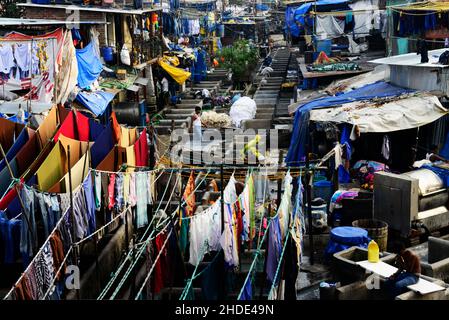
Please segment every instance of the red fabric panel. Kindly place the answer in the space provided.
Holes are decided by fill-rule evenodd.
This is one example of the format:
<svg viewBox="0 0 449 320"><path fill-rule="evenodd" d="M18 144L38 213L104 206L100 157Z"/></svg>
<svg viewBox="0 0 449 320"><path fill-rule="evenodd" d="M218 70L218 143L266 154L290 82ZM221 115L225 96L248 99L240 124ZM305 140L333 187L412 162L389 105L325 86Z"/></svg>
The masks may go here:
<svg viewBox="0 0 449 320"><path fill-rule="evenodd" d="M61 126L55 135L54 140L56 142L58 141L60 133L67 137L73 139L77 140L76 136L75 127L75 117L73 112L70 112L70 113L65 119L61 125Z"/></svg>
<svg viewBox="0 0 449 320"><path fill-rule="evenodd" d="M89 141L89 118L78 112L76 116L76 120L78 133L78 140L83 141Z"/></svg>
<svg viewBox="0 0 449 320"><path fill-rule="evenodd" d="M147 142L146 129L144 129L139 138L134 145L135 154L136 158L136 166L148 166L148 146Z"/></svg>

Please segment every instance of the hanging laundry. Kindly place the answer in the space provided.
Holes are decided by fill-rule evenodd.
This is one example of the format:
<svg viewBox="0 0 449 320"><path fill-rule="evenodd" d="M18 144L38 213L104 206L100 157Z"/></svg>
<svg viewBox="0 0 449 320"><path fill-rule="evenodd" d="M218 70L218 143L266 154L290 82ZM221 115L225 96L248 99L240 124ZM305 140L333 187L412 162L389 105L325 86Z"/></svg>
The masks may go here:
<svg viewBox="0 0 449 320"><path fill-rule="evenodd" d="M241 296L239 300L252 300L252 281L251 276L246 283L243 291Z"/></svg>
<svg viewBox="0 0 449 320"><path fill-rule="evenodd" d="M156 188L155 183L155 173L154 171L150 171L147 173L148 177L148 204L155 204L155 203L157 200Z"/></svg>
<svg viewBox="0 0 449 320"><path fill-rule="evenodd" d="M116 177L115 186L115 199L116 201L115 205L118 210L121 211L125 204L124 201L124 197L123 193L124 189L124 178L123 173L117 173Z"/></svg>
<svg viewBox="0 0 449 320"><path fill-rule="evenodd" d="M388 161L390 158L390 139L388 135L384 135L383 139L382 148L381 152L384 159Z"/></svg>
<svg viewBox="0 0 449 320"><path fill-rule="evenodd" d="M238 241L236 233L236 222L234 219L234 211L233 207L237 197L235 186L236 181L233 175L229 180L229 181L224 191L224 230L221 236L220 243L223 249L227 266L231 268L239 266L238 245Z"/></svg>
<svg viewBox="0 0 449 320"><path fill-rule="evenodd" d="M41 252L35 261L35 270L36 282L38 290L38 299L41 300L43 299L45 294L52 284L54 274L53 255L50 243L46 241L46 244L42 248ZM54 289L50 289L49 294L51 295Z"/></svg>
<svg viewBox="0 0 449 320"><path fill-rule="evenodd" d="M11 70L15 65L14 60L13 49L10 43L4 43L0 45L0 72L6 74L4 75L9 75L9 74Z"/></svg>
<svg viewBox="0 0 449 320"><path fill-rule="evenodd" d="M95 48L91 42L85 48L76 50L76 56L78 63L78 83L79 87L83 89L90 86L99 76L103 68L99 58L95 52Z"/></svg>
<svg viewBox="0 0 449 320"><path fill-rule="evenodd" d="M139 166L144 167L148 166L148 147L146 129L144 129L141 134L139 138L134 145L134 147L136 158L136 166Z"/></svg>
<svg viewBox="0 0 449 320"><path fill-rule="evenodd" d="M136 186L137 202L136 219L136 223L138 229L148 224L147 207L148 202L147 195L148 197L147 186L147 174L144 172L135 172L136 180Z"/></svg>
<svg viewBox="0 0 449 320"><path fill-rule="evenodd" d="M89 235L95 232L96 228L95 202L94 190L93 181L92 183L91 173L89 172L82 183L82 188L84 195L86 203L85 212L85 214L88 220L88 235Z"/></svg>
<svg viewBox="0 0 449 320"><path fill-rule="evenodd" d="M189 242L190 243L189 248L190 252L189 259L189 263L196 266L201 262L203 255L211 252L220 250L221 224L221 201L217 200L214 204L203 211L195 215L190 219Z"/></svg>
<svg viewBox="0 0 449 320"><path fill-rule="evenodd" d="M19 246L20 242L21 224L21 220L14 218L10 220L4 212L0 210L0 241L3 245L4 257L3 262L6 264L11 264L15 262L19 256L20 248Z"/></svg>
<svg viewBox="0 0 449 320"><path fill-rule="evenodd" d="M304 214L303 207L303 195L304 189L302 184L301 175L297 179L297 184L298 186L295 200L295 204L294 208L292 212L292 219L291 217L292 225L292 229L291 233L293 241L295 242L296 248L298 267L301 260L302 254L302 250L303 238L306 231Z"/></svg>
<svg viewBox="0 0 449 320"><path fill-rule="evenodd" d="M284 190L278 210L279 220L281 231L281 236L283 240L285 239L289 230L290 217L292 210L292 205L291 201L292 193L292 177L288 171L283 182Z"/></svg>
<svg viewBox="0 0 449 320"><path fill-rule="evenodd" d="M280 257L282 250L282 239L281 228L279 218L277 214L271 221L268 232L268 245L267 252L268 250L266 261L266 270L267 279L271 285L273 284L277 267L279 263ZM280 280L278 276L277 281Z"/></svg>
<svg viewBox="0 0 449 320"><path fill-rule="evenodd" d="M130 174L128 173L124 173L123 176L123 200L126 206L127 205L129 204L130 185Z"/></svg>
<svg viewBox="0 0 449 320"><path fill-rule="evenodd" d="M133 207L137 204L136 187L136 175L134 174L130 174L130 178L129 195L129 204Z"/></svg>
<svg viewBox="0 0 449 320"><path fill-rule="evenodd" d="M29 258L33 257L35 251L36 251L38 244L36 234L37 236L37 232L35 218L35 210L34 195L33 191L28 189L29 188L24 187L21 192L21 195L25 209L25 210L22 214L21 220L22 220L21 228L20 243L20 250L23 256Z"/></svg>
<svg viewBox="0 0 449 320"><path fill-rule="evenodd" d="M65 256L64 252L64 248L63 244L59 230L55 230L55 232L50 236L49 240L53 257L54 270L55 274L59 269L62 266L61 272L57 275L56 281L59 281L64 278L65 272L66 264L64 261Z"/></svg>
<svg viewBox="0 0 449 320"><path fill-rule="evenodd" d="M254 209L255 203L255 192L253 175L251 173L247 179L247 180L243 191L239 197L240 202L244 213L243 218L243 228L242 241L248 241L254 238L255 234L255 207Z"/></svg>
<svg viewBox="0 0 449 320"><path fill-rule="evenodd" d="M94 175L95 197L95 207L97 211L100 211L101 205L101 173L97 171L94 171Z"/></svg>
<svg viewBox="0 0 449 320"><path fill-rule="evenodd" d="M108 194L108 209L110 210L114 207L115 203L115 179L116 177L114 173L110 173L112 174L109 174Z"/></svg>

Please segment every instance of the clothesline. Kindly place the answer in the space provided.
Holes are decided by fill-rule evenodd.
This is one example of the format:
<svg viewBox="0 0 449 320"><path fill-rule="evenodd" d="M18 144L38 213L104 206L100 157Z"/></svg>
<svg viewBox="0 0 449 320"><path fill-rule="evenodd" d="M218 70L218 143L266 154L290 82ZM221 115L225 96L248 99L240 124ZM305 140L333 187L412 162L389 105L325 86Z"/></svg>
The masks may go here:
<svg viewBox="0 0 449 320"><path fill-rule="evenodd" d="M286 249L290 234L291 230L289 230L287 234L286 238L284 241L284 243L281 255L279 259L275 274L272 285L269 292L268 298L269 300L271 296L272 298L272 293L274 290L276 286L276 280L280 270L280 266L281 267L284 255Z"/></svg>
<svg viewBox="0 0 449 320"><path fill-rule="evenodd" d="M123 210L115 217L109 222L99 229L98 229L93 233L86 237L82 239L77 242L73 243L73 246L78 246L82 243L92 238L92 237L106 229L108 227L119 218L121 218L124 213L129 211L131 207L130 205Z"/></svg>
<svg viewBox="0 0 449 320"><path fill-rule="evenodd" d="M67 208L66 211L60 219L50 234L50 235L45 241L30 263L29 263L27 267L12 287L10 291L8 293L4 298L3 300L7 300L14 290L15 288L20 282L24 276L29 270L35 261L36 261L40 254L42 254L44 248L50 240L50 236L54 234L54 232L58 229L62 222L66 217L68 213L70 208Z"/></svg>

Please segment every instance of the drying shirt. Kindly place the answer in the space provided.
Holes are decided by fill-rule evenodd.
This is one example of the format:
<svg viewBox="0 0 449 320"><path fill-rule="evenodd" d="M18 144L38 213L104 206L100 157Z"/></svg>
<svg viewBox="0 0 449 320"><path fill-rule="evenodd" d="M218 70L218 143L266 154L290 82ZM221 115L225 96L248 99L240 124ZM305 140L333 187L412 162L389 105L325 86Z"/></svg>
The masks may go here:
<svg viewBox="0 0 449 320"><path fill-rule="evenodd" d="M133 173L131 173L130 175L130 179L129 196L129 204L134 207L137 203L136 192L136 175Z"/></svg>
<svg viewBox="0 0 449 320"><path fill-rule="evenodd" d="M36 236L37 234L35 219L35 212L34 208L35 206L34 199L34 195L33 191L26 188L23 188L21 192L21 196L23 200L25 210L22 214L21 221L22 219L21 229L20 246L20 250L22 254L26 257L32 257L34 250L38 247L37 238L33 239L33 235ZM24 215L28 216L28 220L26 219ZM29 221L30 225L27 225Z"/></svg>
<svg viewBox="0 0 449 320"><path fill-rule="evenodd" d="M214 251L220 251L221 223L221 201L217 200L214 204L205 210L197 214L190 219L189 242L190 240L190 254L189 263L195 266L200 263L203 258L204 254Z"/></svg>
<svg viewBox="0 0 449 320"><path fill-rule="evenodd" d="M155 180L155 173L153 172L148 172L148 195L148 204L154 204L157 199L156 195Z"/></svg>
<svg viewBox="0 0 449 320"><path fill-rule="evenodd" d="M162 86L162 91L165 92L169 92L169 84L168 80L164 77L161 82Z"/></svg>
<svg viewBox="0 0 449 320"><path fill-rule="evenodd" d="M87 216L87 209L86 198L85 200L83 189L80 189L73 197L73 210L75 221L75 227L74 225L75 233L75 239L82 239L88 235L89 223Z"/></svg>
<svg viewBox="0 0 449 320"><path fill-rule="evenodd" d="M48 241L43 247L41 252L37 258L35 262L35 272L36 280L38 291L38 298L39 300L43 299L46 292L50 287L52 283L54 276L53 254L51 246ZM50 290L49 295L51 295L54 290L54 287Z"/></svg>
<svg viewBox="0 0 449 320"><path fill-rule="evenodd" d="M15 66L13 52L12 46L9 44L1 44L0 47L0 72L7 74L9 74L12 68Z"/></svg>
<svg viewBox="0 0 449 320"><path fill-rule="evenodd" d="M95 194L95 206L97 211L100 211L101 205L101 173L96 171L95 170L94 176Z"/></svg>
<svg viewBox="0 0 449 320"><path fill-rule="evenodd" d="M18 66L22 72L26 72L30 70L31 62L31 45L28 41L27 43L19 43L15 45L14 52L14 57L16 61Z"/></svg>
<svg viewBox="0 0 449 320"><path fill-rule="evenodd" d="M148 194L147 191L147 173L143 172L135 172L136 178L136 183L137 203L136 220L137 228L140 228L148 224L147 209L148 200L147 199Z"/></svg>
<svg viewBox="0 0 449 320"><path fill-rule="evenodd" d="M115 178L116 178L115 174L111 174L109 175L108 194L108 209L110 210L114 207L115 203L115 198L114 194L115 190Z"/></svg>
<svg viewBox="0 0 449 320"><path fill-rule="evenodd" d="M124 183L123 173L118 173L116 176L115 188L115 192L116 204L117 208L120 209L124 206L124 202L123 189Z"/></svg>
<svg viewBox="0 0 449 320"><path fill-rule="evenodd" d="M235 187L236 179L232 176L229 181L229 182L224 191L224 230L221 236L220 241L221 246L223 249L225 257L225 261L228 267L237 267L239 264L237 235L236 232L236 222L234 218L234 204L237 199L237 196Z"/></svg>
<svg viewBox="0 0 449 320"><path fill-rule="evenodd" d="M282 249L281 229L280 225L279 216L276 216L271 222L268 232L268 249L266 264L266 270L267 280L272 284L274 280L275 274L279 261ZM277 277L276 281L279 282L279 277Z"/></svg>
<svg viewBox="0 0 449 320"><path fill-rule="evenodd" d="M130 174L128 173L124 173L123 176L123 200L125 204L128 204L129 202L130 184Z"/></svg>
<svg viewBox="0 0 449 320"><path fill-rule="evenodd" d="M278 210L282 239L286 239L285 238L288 232L289 223L290 217L290 213L292 210L291 198L292 196L292 178L289 171L284 178L284 192L281 199L280 205Z"/></svg>

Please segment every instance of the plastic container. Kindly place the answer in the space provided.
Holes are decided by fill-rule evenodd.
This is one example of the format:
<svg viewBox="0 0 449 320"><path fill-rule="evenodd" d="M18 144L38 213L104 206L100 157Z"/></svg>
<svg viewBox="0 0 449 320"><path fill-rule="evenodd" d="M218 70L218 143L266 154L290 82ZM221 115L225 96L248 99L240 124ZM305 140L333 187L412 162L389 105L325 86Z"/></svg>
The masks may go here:
<svg viewBox="0 0 449 320"><path fill-rule="evenodd" d="M103 57L105 62L112 62L114 58L113 57L113 48L111 47L102 47L101 50L101 54Z"/></svg>
<svg viewBox="0 0 449 320"><path fill-rule="evenodd" d="M333 194L333 190L332 181L322 180L320 181L314 182L313 187L313 198L322 198L328 204L330 201Z"/></svg>
<svg viewBox="0 0 449 320"><path fill-rule="evenodd" d="M376 242L379 248L379 251L382 252L386 251L387 247L388 235L388 224L382 221L373 219L362 219L353 221L352 226L362 228L368 231L368 236Z"/></svg>
<svg viewBox="0 0 449 320"><path fill-rule="evenodd" d="M373 240L372 239L368 245L368 261L372 263L376 263L379 262L379 247L375 241Z"/></svg>
<svg viewBox="0 0 449 320"><path fill-rule="evenodd" d="M327 246L325 250L325 258L328 263L333 254L344 250L349 248L353 246L357 246L363 248L367 248L370 239L367 231L361 228L353 227L338 227L332 229L330 233L330 238Z"/></svg>
<svg viewBox="0 0 449 320"><path fill-rule="evenodd" d="M332 52L332 40L330 39L326 39L322 40L316 40L316 50L318 53L323 51L324 53L325 51L326 55L330 56Z"/></svg>

